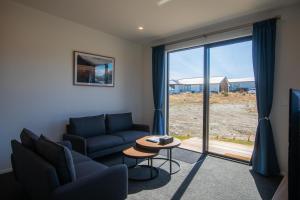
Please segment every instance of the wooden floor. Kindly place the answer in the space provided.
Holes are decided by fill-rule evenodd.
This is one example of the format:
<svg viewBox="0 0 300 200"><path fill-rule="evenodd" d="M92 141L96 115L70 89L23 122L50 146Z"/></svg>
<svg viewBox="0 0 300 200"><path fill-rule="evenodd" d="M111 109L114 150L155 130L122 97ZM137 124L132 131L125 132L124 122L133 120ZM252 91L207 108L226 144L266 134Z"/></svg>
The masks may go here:
<svg viewBox="0 0 300 200"><path fill-rule="evenodd" d="M215 153L222 155L231 157L243 160L250 161L253 150L253 146L238 144L233 143L214 140L210 140L209 143L209 151ZM193 137L182 141L182 144L179 146L182 148L198 152L202 152L202 138L197 137Z"/></svg>

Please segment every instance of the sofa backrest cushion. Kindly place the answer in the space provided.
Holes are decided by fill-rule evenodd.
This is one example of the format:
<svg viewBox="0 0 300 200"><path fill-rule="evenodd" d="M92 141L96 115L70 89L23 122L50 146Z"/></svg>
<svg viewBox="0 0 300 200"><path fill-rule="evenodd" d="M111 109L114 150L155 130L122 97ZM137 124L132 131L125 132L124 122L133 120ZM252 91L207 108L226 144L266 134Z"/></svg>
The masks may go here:
<svg viewBox="0 0 300 200"><path fill-rule="evenodd" d="M49 140L43 136L41 136L36 142L36 149L37 153L55 167L61 186L62 185L76 180L76 174L72 155L69 149L63 146Z"/></svg>
<svg viewBox="0 0 300 200"><path fill-rule="evenodd" d="M23 146L24 146L29 149L33 151L35 151L35 142L40 138L30 130L29 130L25 128L24 128L21 133L20 136L21 141Z"/></svg>
<svg viewBox="0 0 300 200"><path fill-rule="evenodd" d="M56 170L53 165L52 165L47 161L36 153L27 148L16 140L11 140L12 153L13 151L14 174L16 175L18 183L21 183L22 187L26 192L29 196L29 199L47 199L54 190L60 186L60 185Z"/></svg>
<svg viewBox="0 0 300 200"><path fill-rule="evenodd" d="M104 115L101 115L97 116L93 116L77 118L70 118L70 129L71 134L73 134L87 138L89 137L102 135L106 133L105 122L105 120Z"/></svg>
<svg viewBox="0 0 300 200"><path fill-rule="evenodd" d="M121 114L107 114L106 116L106 120L107 128L109 133L113 133L115 132L128 130L132 129L133 125L132 117L132 113L123 113Z"/></svg>

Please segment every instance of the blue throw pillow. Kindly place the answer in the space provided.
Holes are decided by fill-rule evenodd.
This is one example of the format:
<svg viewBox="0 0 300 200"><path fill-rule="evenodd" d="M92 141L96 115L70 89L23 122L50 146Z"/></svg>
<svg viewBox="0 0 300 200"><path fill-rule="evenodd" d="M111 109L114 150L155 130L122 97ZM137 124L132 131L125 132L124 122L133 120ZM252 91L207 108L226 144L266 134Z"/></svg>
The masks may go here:
<svg viewBox="0 0 300 200"><path fill-rule="evenodd" d="M132 117L132 113L123 113L121 114L108 114L106 115L106 119L108 130L111 134L112 133L120 131L124 131L132 129L133 124Z"/></svg>
<svg viewBox="0 0 300 200"><path fill-rule="evenodd" d="M100 116L95 116L76 118L70 118L70 130L71 134L77 135L80 136L87 138L89 137L102 135L106 133L105 122L105 120L104 115L98 115Z"/></svg>
<svg viewBox="0 0 300 200"><path fill-rule="evenodd" d="M69 149L63 146L49 140L43 136L41 134L41 136L36 142L36 149L37 153L50 163L52 165L55 167L61 186L62 185L76 180L76 174L72 155Z"/></svg>
<svg viewBox="0 0 300 200"><path fill-rule="evenodd" d="M39 138L38 136L28 129L24 128L21 133L20 136L21 141L22 145L29 149L33 151L35 151L35 143Z"/></svg>

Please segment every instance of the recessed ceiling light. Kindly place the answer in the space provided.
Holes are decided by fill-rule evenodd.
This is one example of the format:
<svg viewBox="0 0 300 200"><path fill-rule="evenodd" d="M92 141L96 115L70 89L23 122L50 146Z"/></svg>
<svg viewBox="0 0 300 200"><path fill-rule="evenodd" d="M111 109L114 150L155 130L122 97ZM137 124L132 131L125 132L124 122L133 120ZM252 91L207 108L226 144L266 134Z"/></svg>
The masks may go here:
<svg viewBox="0 0 300 200"><path fill-rule="evenodd" d="M161 0L156 3L158 4L156 5L161 6L173 0Z"/></svg>
<svg viewBox="0 0 300 200"><path fill-rule="evenodd" d="M138 30L144 30L144 27L140 26L139 25Z"/></svg>

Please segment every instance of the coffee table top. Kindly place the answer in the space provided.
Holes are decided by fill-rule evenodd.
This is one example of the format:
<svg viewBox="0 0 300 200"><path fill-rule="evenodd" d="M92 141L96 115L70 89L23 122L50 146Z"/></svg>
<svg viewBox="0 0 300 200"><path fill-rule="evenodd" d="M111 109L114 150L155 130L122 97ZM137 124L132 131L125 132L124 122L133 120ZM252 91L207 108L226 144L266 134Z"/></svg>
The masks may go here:
<svg viewBox="0 0 300 200"><path fill-rule="evenodd" d="M150 158L154 157L158 155L158 151L151 151L144 149L143 149L136 147L130 147L130 148L123 150L123 154L128 157L135 158Z"/></svg>
<svg viewBox="0 0 300 200"><path fill-rule="evenodd" d="M163 144L156 143L145 140L150 137L153 137L153 135L151 136L146 136L137 140L136 139L136 143L139 147L140 146L144 148L151 149L158 149L156 150L165 149L170 149L176 147L178 147L181 143L181 141L179 139L175 138L173 138L173 142L168 144L163 145Z"/></svg>

